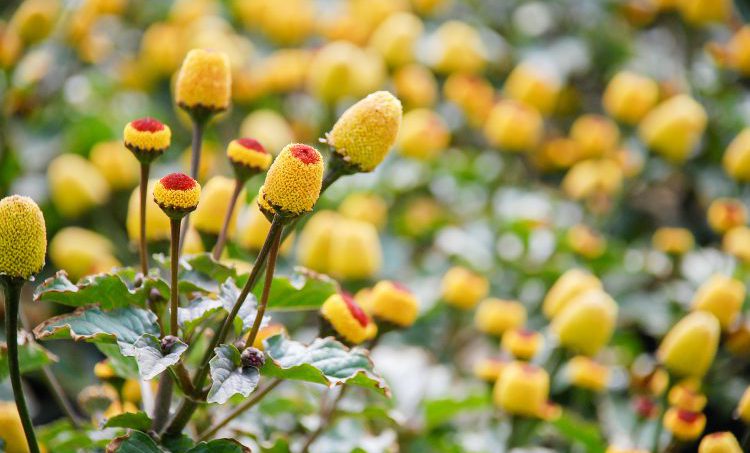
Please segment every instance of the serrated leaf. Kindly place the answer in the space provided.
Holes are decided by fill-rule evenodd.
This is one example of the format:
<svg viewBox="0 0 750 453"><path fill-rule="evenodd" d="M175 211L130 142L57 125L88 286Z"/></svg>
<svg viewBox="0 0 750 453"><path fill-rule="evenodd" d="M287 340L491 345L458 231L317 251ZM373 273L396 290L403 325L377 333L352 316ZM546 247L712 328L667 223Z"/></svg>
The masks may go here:
<svg viewBox="0 0 750 453"><path fill-rule="evenodd" d="M603 453L606 448L606 443L601 435L599 426L595 424L576 417L564 411L559 418L551 422L551 423L562 436L573 442L578 442L586 446L586 451L594 453Z"/></svg>
<svg viewBox="0 0 750 453"><path fill-rule="evenodd" d="M390 396L390 391L383 379L375 374L373 370L373 364L366 350L359 348L350 349L331 337L315 339L309 346L289 339L282 335L276 335L265 340L265 350L270 358L261 370L264 375L285 379L299 380L332 386L348 383L376 390L386 396Z"/></svg>
<svg viewBox="0 0 750 453"><path fill-rule="evenodd" d="M218 294L210 294L196 298L185 308L178 308L178 321L185 331L189 331L212 316L217 313L228 314L232 309L240 294L240 290L231 276L220 285ZM251 328L257 314L257 301L251 293L245 300L234 321L236 335ZM270 317L264 316L261 326L265 325L270 321Z"/></svg>
<svg viewBox="0 0 750 453"><path fill-rule="evenodd" d="M151 428L152 420L145 412L140 411L135 413L127 412L114 416L106 421L103 426L105 428L127 428L145 432Z"/></svg>
<svg viewBox="0 0 750 453"><path fill-rule="evenodd" d="M56 356L45 348L34 341L32 335L24 331L18 331L18 338L19 366L22 374L35 371L49 364L58 360ZM0 381L5 380L9 375L8 351L7 342L0 342Z"/></svg>
<svg viewBox="0 0 750 453"><path fill-rule="evenodd" d="M138 365L139 372L141 377L146 380L150 380L161 374L169 367L177 363L182 355L188 348L187 344L178 339L169 353L164 354L161 349L161 342L157 336L150 334L145 334L137 339L132 348L122 349L123 355L130 357L134 357Z"/></svg>
<svg viewBox="0 0 750 453"><path fill-rule="evenodd" d="M235 440L231 439L217 439L207 442L201 442L187 452L188 453L251 453L250 449L244 446Z"/></svg>
<svg viewBox="0 0 750 453"><path fill-rule="evenodd" d="M338 291L338 284L329 277L302 267L297 267L293 276L278 276L273 279L269 296L268 310L285 311L318 310L327 298ZM260 298L262 291L262 285L257 285L254 291L255 297Z"/></svg>
<svg viewBox="0 0 750 453"><path fill-rule="evenodd" d="M163 453L163 452L152 438L143 432L137 431L132 431L127 434L116 438L107 445L106 453Z"/></svg>
<svg viewBox="0 0 750 453"><path fill-rule="evenodd" d="M243 367L241 363L241 355L238 349L232 345L221 345L215 349L215 356L209 361L210 373L212 380L212 384L207 397L207 402L214 403L224 404L232 397L239 394L246 397L256 389L259 380L260 374L258 369L254 367Z"/></svg>
<svg viewBox="0 0 750 453"><path fill-rule="evenodd" d="M82 307L71 313L51 318L41 324L34 329L34 333L37 339L64 339L71 338L76 341L84 341L94 343L115 343L131 347L143 334L149 333L155 335L159 334L156 315L148 310L133 307L117 309L109 311L103 311L97 307Z"/></svg>

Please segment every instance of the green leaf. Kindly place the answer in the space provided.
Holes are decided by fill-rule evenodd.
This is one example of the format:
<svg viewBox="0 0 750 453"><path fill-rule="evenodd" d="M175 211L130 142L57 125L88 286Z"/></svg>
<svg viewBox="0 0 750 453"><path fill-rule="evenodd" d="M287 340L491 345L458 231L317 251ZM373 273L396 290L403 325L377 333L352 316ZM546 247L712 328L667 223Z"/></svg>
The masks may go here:
<svg viewBox="0 0 750 453"><path fill-rule="evenodd" d="M137 362L133 357L127 357L123 355L118 345L117 344L97 343L95 345L108 359L116 375L126 379L138 379L140 375Z"/></svg>
<svg viewBox="0 0 750 453"><path fill-rule="evenodd" d="M152 438L143 432L137 431L132 431L127 434L116 438L107 445L106 453L163 453L163 452Z"/></svg>
<svg viewBox="0 0 750 453"><path fill-rule="evenodd" d="M606 443L601 434L598 425L573 416L566 411L559 418L551 423L561 435L571 441L583 444L588 452L593 453L603 453L606 449Z"/></svg>
<svg viewBox="0 0 750 453"><path fill-rule="evenodd" d="M196 444L187 434L181 434L176 436L166 436L162 437L162 446L167 449L171 453L186 453Z"/></svg>
<svg viewBox="0 0 750 453"><path fill-rule="evenodd" d="M241 395L246 398L257 386L260 376L259 370L254 367L243 367L241 363L241 355L238 349L232 345L221 345L215 349L215 355L209 362L212 384L207 397L207 402L223 404L235 395Z"/></svg>
<svg viewBox="0 0 750 453"><path fill-rule="evenodd" d="M178 308L178 321L185 331L190 331L201 323L218 313L229 314L240 295L240 290L231 276L220 285L218 294L210 294L197 297L185 308ZM234 321L236 334L239 334L251 328L257 314L257 301L251 293L241 307ZM261 326L266 325L271 317L264 316Z"/></svg>
<svg viewBox="0 0 750 453"><path fill-rule="evenodd" d="M201 442L187 452L188 453L251 453L250 449L244 446L235 440L231 439L218 439L207 442Z"/></svg>
<svg viewBox="0 0 750 453"><path fill-rule="evenodd" d="M102 439L101 436L96 436L94 431L89 430L84 427L77 428L72 426L68 419L61 419L50 424L35 428L39 442L45 446L49 452L60 453L75 453L95 451L100 451L109 442L108 438Z"/></svg>
<svg viewBox="0 0 750 453"><path fill-rule="evenodd" d="M55 355L34 341L33 337L28 333L24 331L18 331L18 338L19 363L21 374L35 371L59 359ZM0 381L5 380L9 375L8 351L7 342L0 342Z"/></svg>
<svg viewBox="0 0 750 453"><path fill-rule="evenodd" d="M135 413L127 412L114 416L106 421L103 426L105 428L128 428L141 431L147 431L151 428L152 420L145 412L140 411Z"/></svg>
<svg viewBox="0 0 750 453"><path fill-rule="evenodd" d="M472 395L466 398L459 400L450 398L426 401L424 405L426 427L429 429L441 425L449 421L461 412L481 410L486 409L491 404L489 396L486 393L481 395Z"/></svg>
<svg viewBox="0 0 750 453"><path fill-rule="evenodd" d="M151 334L144 334L134 343L132 348L123 349L123 355L134 357L138 365L139 372L141 377L146 380L150 380L161 374L169 367L177 363L182 355L188 348L187 344L179 340L174 344L170 352L166 354L162 352L160 339L156 336Z"/></svg>
<svg viewBox="0 0 750 453"><path fill-rule="evenodd" d="M298 266L293 276L280 276L273 279L269 296L268 310L285 311L318 310L327 298L338 291L338 284L329 277ZM258 285L254 292L257 298L261 298L262 285Z"/></svg>
<svg viewBox="0 0 750 453"><path fill-rule="evenodd" d="M265 350L270 358L261 370L264 375L285 379L298 380L322 384L331 387L336 385L348 383L376 390L386 396L390 396L390 391L383 379L375 374L373 370L373 364L366 350L359 348L350 349L331 337L320 339L316 339L308 346L289 339L282 335L276 335L265 340Z"/></svg>

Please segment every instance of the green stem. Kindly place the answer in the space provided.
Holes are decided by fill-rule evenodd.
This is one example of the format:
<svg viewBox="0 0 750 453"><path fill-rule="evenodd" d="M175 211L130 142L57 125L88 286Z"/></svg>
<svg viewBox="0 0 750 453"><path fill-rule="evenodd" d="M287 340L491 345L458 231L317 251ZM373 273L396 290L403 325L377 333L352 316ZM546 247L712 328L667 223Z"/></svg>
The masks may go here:
<svg viewBox="0 0 750 453"><path fill-rule="evenodd" d="M173 389L173 381L169 372L164 371L160 376L156 395L154 401L154 410L152 428L155 432L160 433L167 421L171 404Z"/></svg>
<svg viewBox="0 0 750 453"><path fill-rule="evenodd" d="M147 189L150 166L148 163L141 162L140 191L140 225L139 246L139 250L141 269L144 279L148 274L148 256L146 236L146 217L147 195Z"/></svg>
<svg viewBox="0 0 750 453"><path fill-rule="evenodd" d="M214 247L212 254L214 260L219 260L226 242L229 226L239 194L244 186L244 180L236 179L235 187L232 196L231 196L220 234Z"/></svg>
<svg viewBox="0 0 750 453"><path fill-rule="evenodd" d="M248 347L253 345L259 331L268 302L271 287L273 279L280 242L281 230L277 231L272 239L272 245L269 253L268 264L266 270L266 276L262 293L261 298L253 325L249 333L244 347ZM278 216L278 213L274 218L275 223Z"/></svg>
<svg viewBox="0 0 750 453"><path fill-rule="evenodd" d="M20 293L25 280L3 276L2 283L4 288L6 311L5 316L5 324L8 350L9 372L15 401L27 441L30 453L40 453L22 387L18 349L18 320L20 300Z"/></svg>
<svg viewBox="0 0 750 453"><path fill-rule="evenodd" d="M170 219L171 235L171 279L170 302L170 335L178 336L178 319L177 315L179 303L179 292L178 283L179 265L179 257L180 251L179 247L180 225L180 219Z"/></svg>
<svg viewBox="0 0 750 453"><path fill-rule="evenodd" d="M204 129L207 121L204 119L199 119L194 116L193 120L191 154L191 159L190 176L197 181L200 165L202 145ZM186 235L189 228L190 220L190 215L187 215L182 222L182 227L180 235L179 247L180 251L184 245Z"/></svg>

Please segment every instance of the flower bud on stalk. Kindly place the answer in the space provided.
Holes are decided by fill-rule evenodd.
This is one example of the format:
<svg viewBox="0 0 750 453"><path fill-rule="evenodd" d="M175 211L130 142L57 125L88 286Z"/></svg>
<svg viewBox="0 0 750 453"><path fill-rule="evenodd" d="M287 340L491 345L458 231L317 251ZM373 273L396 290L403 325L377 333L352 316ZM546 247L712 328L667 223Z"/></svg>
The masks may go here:
<svg viewBox="0 0 750 453"><path fill-rule="evenodd" d="M291 144L286 146L276 158L268 171L263 188L263 195L258 199L262 212L264 207L260 203L261 199L271 207L277 215L287 218L293 218L312 210L319 197L321 191L324 165L321 155L315 148L302 144Z"/></svg>
<svg viewBox="0 0 750 453"><path fill-rule="evenodd" d="M377 327L374 323L361 307L355 302L351 296L345 293L331 295L324 303L320 310L321 317L332 327L336 335L349 344L356 345L370 339L374 338L377 333Z"/></svg>
<svg viewBox="0 0 750 453"><path fill-rule="evenodd" d="M614 331L618 308L616 303L610 296L600 289L593 289L578 296L552 320L551 330L557 335L562 346L585 355L594 356L608 342Z"/></svg>
<svg viewBox="0 0 750 453"><path fill-rule="evenodd" d="M698 448L698 453L742 453L742 449L736 438L732 433L727 431L728 432L717 432L704 436Z"/></svg>
<svg viewBox="0 0 750 453"><path fill-rule="evenodd" d="M463 310L470 310L482 299L486 296L489 290L489 283L486 278L463 267L458 266L452 268L443 276L442 283L442 298L450 305Z"/></svg>
<svg viewBox="0 0 750 453"><path fill-rule="evenodd" d="M696 311L687 315L675 324L662 341L656 355L669 371L679 376L694 377L699 378L705 375L713 362L718 346L720 334L720 324L717 318L711 313L702 311Z"/></svg>
<svg viewBox="0 0 750 453"><path fill-rule="evenodd" d="M419 312L419 302L412 292L402 284L390 281L379 281L372 289L368 297L367 309L370 314L381 322L389 323L401 328L409 328L415 321Z"/></svg>
<svg viewBox="0 0 750 453"><path fill-rule="evenodd" d="M537 418L546 405L549 394L549 377L546 371L532 364L521 362L512 362L504 367L494 388L493 395L493 400L495 404L509 414Z"/></svg>
<svg viewBox="0 0 750 453"><path fill-rule="evenodd" d="M201 49L193 49L188 52L178 73L175 91L176 102L179 107L185 110L193 117L194 121L204 122L213 115L227 110L230 104L231 88L231 76L229 58L225 53Z"/></svg>
<svg viewBox="0 0 750 453"><path fill-rule="evenodd" d="M732 327L740 315L740 311L745 298L746 290L745 285L739 280L719 274L715 274L708 280L699 287L692 301L692 309L697 310L705 311L714 315L719 321L723 330L727 330Z"/></svg>
<svg viewBox="0 0 750 453"><path fill-rule="evenodd" d="M705 428L706 420L705 415L699 412L694 412L672 407L667 410L664 416L663 425L677 439L681 441L691 441L699 437Z"/></svg>
<svg viewBox="0 0 750 453"><path fill-rule="evenodd" d="M522 328L510 329L502 335L502 349L509 353L516 359L522 361L529 361L541 350L544 344L544 339L541 333Z"/></svg>

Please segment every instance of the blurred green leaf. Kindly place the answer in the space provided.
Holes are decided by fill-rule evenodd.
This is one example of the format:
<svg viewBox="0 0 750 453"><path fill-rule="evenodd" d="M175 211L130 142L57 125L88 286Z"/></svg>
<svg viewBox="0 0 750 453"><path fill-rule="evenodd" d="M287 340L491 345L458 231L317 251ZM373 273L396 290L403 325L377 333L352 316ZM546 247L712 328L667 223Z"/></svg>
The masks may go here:
<svg viewBox="0 0 750 453"><path fill-rule="evenodd" d="M244 446L235 440L231 439L218 439L207 442L201 442L187 452L188 453L251 453L250 449Z"/></svg>
<svg viewBox="0 0 750 453"><path fill-rule="evenodd" d="M472 395L463 399L456 399L450 398L435 400L429 400L424 402L425 423L430 430L449 421L462 412L482 410L490 407L491 403L490 398L488 394Z"/></svg>
<svg viewBox="0 0 750 453"><path fill-rule="evenodd" d="M178 339L169 352L165 353L162 351L160 339L156 336L151 334L144 334L134 343L132 348L123 349L124 356L134 357L138 365L139 372L142 379L150 380L156 377L162 373L169 367L177 363L182 355L188 348L187 344Z"/></svg>
<svg viewBox="0 0 750 453"><path fill-rule="evenodd" d="M18 338L19 364L20 370L22 374L38 370L47 365L58 360L55 355L34 341L30 334L24 331L19 331ZM7 342L0 342L0 381L5 380L9 375L9 370Z"/></svg>
<svg viewBox="0 0 750 453"><path fill-rule="evenodd" d="M318 310L328 297L338 291L338 284L329 277L298 266L292 276L279 276L274 278L269 296L268 310L281 311L308 310ZM257 298L261 298L262 285L257 285L254 292Z"/></svg>
<svg viewBox="0 0 750 453"><path fill-rule="evenodd" d="M145 413L140 411L134 413L130 412L126 412L115 416L107 420L104 425L105 428L113 428L117 427L122 428L128 428L141 431L147 431L151 428L152 422L151 418Z"/></svg>
<svg viewBox="0 0 750 453"><path fill-rule="evenodd" d="M561 417L551 423L563 437L567 438L569 441L582 444L588 453L603 453L607 447L606 440L602 437L597 424L578 418L564 411Z"/></svg>

